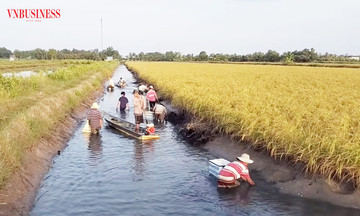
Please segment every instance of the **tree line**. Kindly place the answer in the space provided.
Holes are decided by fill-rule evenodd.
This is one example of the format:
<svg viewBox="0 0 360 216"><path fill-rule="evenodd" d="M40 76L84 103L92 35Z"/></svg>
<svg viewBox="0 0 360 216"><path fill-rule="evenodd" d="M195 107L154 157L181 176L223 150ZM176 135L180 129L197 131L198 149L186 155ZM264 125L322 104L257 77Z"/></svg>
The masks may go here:
<svg viewBox="0 0 360 216"><path fill-rule="evenodd" d="M115 59L121 59L119 52L110 47L102 51L97 50L99 49L89 50L79 50L75 49L71 50L66 49L58 50L52 49L46 50L38 48L33 50L24 51L16 50L13 52L9 50L4 47L0 48L0 58L9 58L12 54L18 59L26 59L49 60L53 60L76 59L99 60L105 60L108 56L112 56Z"/></svg>
<svg viewBox="0 0 360 216"><path fill-rule="evenodd" d="M353 59L346 55L338 55L326 53L322 55L314 51L316 50L312 48L310 49L305 49L301 51L285 52L282 55L275 51L270 50L265 53L260 52L256 52L252 54L243 55L231 54L208 54L204 51L202 51L197 55L189 54L183 55L179 52L174 52L170 51L165 53L156 52L144 53L142 52L138 54L131 53L125 58L130 60L149 61L199 61L222 62L283 62L288 63L295 62L299 63L316 62L357 62L360 60Z"/></svg>
<svg viewBox="0 0 360 216"><path fill-rule="evenodd" d="M30 59L49 60L76 59L99 60L105 60L108 56L112 56L114 59L125 60L150 61L199 61L222 62L283 62L288 63L297 62L301 63L314 62L351 62L360 61L345 55L338 55L326 53L322 54L317 53L314 48L308 49L304 49L300 51L285 52L281 54L273 50L270 50L265 53L260 52L256 52L252 54L243 55L231 54L208 54L204 51L201 51L198 55L190 54L183 55L179 52L168 51L164 53L156 52L151 52L147 53L141 52L137 54L135 53L130 53L126 56L122 57L117 50L114 50L111 46L101 52L97 49L91 50L79 50L75 49L71 50L66 49L60 50L51 49L47 50L41 49L37 49L26 51L13 50L15 51L13 52L3 47L0 50L0 58L8 58L12 55L19 59Z"/></svg>

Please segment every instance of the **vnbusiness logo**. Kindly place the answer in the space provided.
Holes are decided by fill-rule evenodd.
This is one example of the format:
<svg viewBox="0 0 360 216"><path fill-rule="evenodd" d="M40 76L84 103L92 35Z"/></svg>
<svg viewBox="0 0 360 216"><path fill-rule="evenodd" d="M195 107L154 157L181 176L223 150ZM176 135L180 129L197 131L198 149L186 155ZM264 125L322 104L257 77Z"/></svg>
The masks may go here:
<svg viewBox="0 0 360 216"><path fill-rule="evenodd" d="M61 17L61 13L60 9L7 9L7 10L9 17L9 18L16 19L24 19L27 21L40 21L40 23L42 19L58 19Z"/></svg>

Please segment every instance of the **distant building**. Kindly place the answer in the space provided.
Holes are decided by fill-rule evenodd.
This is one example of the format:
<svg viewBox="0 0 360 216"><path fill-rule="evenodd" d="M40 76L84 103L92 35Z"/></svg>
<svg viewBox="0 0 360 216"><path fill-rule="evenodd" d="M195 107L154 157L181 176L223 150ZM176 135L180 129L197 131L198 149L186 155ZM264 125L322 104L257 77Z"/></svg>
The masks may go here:
<svg viewBox="0 0 360 216"><path fill-rule="evenodd" d="M112 61L113 60L113 56L107 56L105 60L106 61Z"/></svg>
<svg viewBox="0 0 360 216"><path fill-rule="evenodd" d="M9 60L10 61L14 61L16 59L15 55L10 55Z"/></svg>
<svg viewBox="0 0 360 216"><path fill-rule="evenodd" d="M360 60L360 56L348 56L349 59L356 60Z"/></svg>

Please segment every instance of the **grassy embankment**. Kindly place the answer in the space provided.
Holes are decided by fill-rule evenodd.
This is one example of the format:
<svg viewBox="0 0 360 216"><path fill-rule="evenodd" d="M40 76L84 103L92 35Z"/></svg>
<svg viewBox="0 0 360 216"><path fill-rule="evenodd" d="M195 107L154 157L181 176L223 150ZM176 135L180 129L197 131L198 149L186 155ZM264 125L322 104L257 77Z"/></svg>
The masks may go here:
<svg viewBox="0 0 360 216"><path fill-rule="evenodd" d="M81 62L71 64L71 66L59 68L49 75L44 75L40 72L39 75L26 78L5 78L0 75L0 188L4 185L11 174L17 167L21 166L23 156L26 150L36 145L40 138L48 135L57 122L62 121L71 110L76 107L90 94L95 90L101 88L101 83L106 77L111 75L119 63L113 62L79 61ZM30 61L29 64L35 64Z"/></svg>
<svg viewBox="0 0 360 216"><path fill-rule="evenodd" d="M289 157L295 162L304 162L308 173L318 173L330 178L341 180L352 180L360 187L360 70L358 69L257 65L174 63L160 63L126 62L128 68L138 73L140 77L159 88L164 95L171 98L173 103L184 108L200 117L216 124L220 130L239 138L252 141L254 146L268 149L273 157Z"/></svg>
<svg viewBox="0 0 360 216"><path fill-rule="evenodd" d="M35 71L33 72L43 71L47 72L48 71L57 69L61 67L67 67L73 65L83 64L87 64L92 61L84 60L56 60L52 61L46 60L20 60L12 61L1 59L0 62L0 74L3 73L11 72L24 71Z"/></svg>

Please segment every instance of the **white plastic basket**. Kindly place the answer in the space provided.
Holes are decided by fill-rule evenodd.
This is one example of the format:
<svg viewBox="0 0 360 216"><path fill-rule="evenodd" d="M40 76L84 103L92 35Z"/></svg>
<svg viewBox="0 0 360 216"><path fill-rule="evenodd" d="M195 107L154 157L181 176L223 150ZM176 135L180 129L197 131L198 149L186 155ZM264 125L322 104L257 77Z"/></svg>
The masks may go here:
<svg viewBox="0 0 360 216"><path fill-rule="evenodd" d="M219 159L213 159L209 161L209 173L218 178L219 174L219 173L223 167L224 167L229 163L231 163L225 159L221 158L217 158Z"/></svg>
<svg viewBox="0 0 360 216"><path fill-rule="evenodd" d="M146 119L149 123L153 123L154 119L154 112L150 111L145 111L145 117Z"/></svg>
<svg viewBox="0 0 360 216"><path fill-rule="evenodd" d="M89 124L89 120L88 119L83 129L82 130L83 133L91 133L91 128Z"/></svg>

